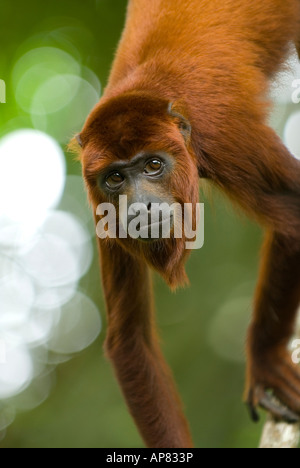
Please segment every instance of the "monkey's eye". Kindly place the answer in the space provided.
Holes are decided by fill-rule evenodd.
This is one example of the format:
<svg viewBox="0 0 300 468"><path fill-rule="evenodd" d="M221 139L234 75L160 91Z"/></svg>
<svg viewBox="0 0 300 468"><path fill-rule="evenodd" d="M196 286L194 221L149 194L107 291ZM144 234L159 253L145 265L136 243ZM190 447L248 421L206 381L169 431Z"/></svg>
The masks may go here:
<svg viewBox="0 0 300 468"><path fill-rule="evenodd" d="M106 184L108 187L112 189L116 189L120 187L123 183L124 182L124 178L120 173L116 172L111 174L106 178Z"/></svg>
<svg viewBox="0 0 300 468"><path fill-rule="evenodd" d="M153 159L149 161L148 162L145 167L145 171L144 172L149 175L156 175L160 173L163 167L163 162L158 159Z"/></svg>

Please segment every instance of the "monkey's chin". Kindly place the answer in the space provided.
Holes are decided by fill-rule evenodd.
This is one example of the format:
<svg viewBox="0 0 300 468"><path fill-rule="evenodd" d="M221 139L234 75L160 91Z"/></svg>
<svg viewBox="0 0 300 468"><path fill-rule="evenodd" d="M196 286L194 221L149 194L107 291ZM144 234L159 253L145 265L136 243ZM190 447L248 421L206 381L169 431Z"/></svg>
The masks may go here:
<svg viewBox="0 0 300 468"><path fill-rule="evenodd" d="M149 244L147 245L151 244L156 243L160 241L160 238L150 238L152 237L147 238L139 237L139 238L135 239L139 242L143 244Z"/></svg>
<svg viewBox="0 0 300 468"><path fill-rule="evenodd" d="M187 286L189 282L185 269L185 264L190 252L185 247L185 239L177 239L173 238L167 239L162 239L152 243L142 245L142 252L147 264L160 274L172 290L176 290L177 288Z"/></svg>
<svg viewBox="0 0 300 468"><path fill-rule="evenodd" d="M190 253L190 251L186 249L186 239L182 238L179 239L172 237L169 239L159 239L151 240L151 242L145 242L145 240L128 238L126 239L118 239L117 242L127 251L136 258L146 262L149 267L159 273L172 290L189 285L189 281L185 269L185 263Z"/></svg>

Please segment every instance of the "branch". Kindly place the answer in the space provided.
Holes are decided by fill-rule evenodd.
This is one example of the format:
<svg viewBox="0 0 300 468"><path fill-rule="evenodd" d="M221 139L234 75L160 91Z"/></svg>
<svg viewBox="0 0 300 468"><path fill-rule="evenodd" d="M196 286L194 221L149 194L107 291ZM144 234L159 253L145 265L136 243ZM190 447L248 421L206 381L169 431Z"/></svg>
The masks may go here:
<svg viewBox="0 0 300 468"><path fill-rule="evenodd" d="M269 416L264 428L260 445L260 448L266 449L267 448L298 448L300 440L300 424L293 424L295 425L280 422L276 422L272 416Z"/></svg>

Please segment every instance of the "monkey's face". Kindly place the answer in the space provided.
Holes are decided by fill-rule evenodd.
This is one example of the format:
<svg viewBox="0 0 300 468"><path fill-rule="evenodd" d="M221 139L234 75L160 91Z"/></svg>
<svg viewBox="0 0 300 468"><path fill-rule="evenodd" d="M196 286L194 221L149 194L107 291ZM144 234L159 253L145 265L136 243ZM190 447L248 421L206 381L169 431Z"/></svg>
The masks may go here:
<svg viewBox="0 0 300 468"><path fill-rule="evenodd" d="M146 94L134 92L107 100L102 100L89 117L79 139L83 148L82 155L83 173L94 210L100 217L98 225L98 235L110 242L118 242L127 250L144 258L153 267L158 270L171 286L185 282L184 261L188 254L186 247L186 229L195 230L196 216L196 208L198 200L198 172L195 157L190 149L191 128L189 122L166 101L152 97Z"/></svg>

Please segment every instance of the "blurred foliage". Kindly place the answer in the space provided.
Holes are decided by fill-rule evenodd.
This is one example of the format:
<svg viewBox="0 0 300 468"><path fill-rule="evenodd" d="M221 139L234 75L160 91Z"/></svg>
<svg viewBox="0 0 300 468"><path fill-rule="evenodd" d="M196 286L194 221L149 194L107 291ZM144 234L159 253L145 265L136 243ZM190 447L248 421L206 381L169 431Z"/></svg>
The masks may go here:
<svg viewBox="0 0 300 468"><path fill-rule="evenodd" d="M166 357L172 368L181 393L197 447L257 447L262 425L253 425L242 402L245 369L243 347L246 323L250 320L253 293L258 265L258 253L262 236L259 228L234 213L222 197L214 193L208 199L202 194L205 205L205 245L202 250L194 252L188 264L191 287L172 295L159 278L155 279L158 322ZM98 342L69 362L58 366L56 373L56 381L50 396L41 406L27 413L19 413L0 444L1 448L92 447L143 447L142 442L129 415L110 366L103 354L102 345L105 335L104 329ZM18 118L29 126L26 115L15 102L11 82L11 72L17 59L36 45L56 47L81 57L82 64L93 70L100 80L105 85L124 20L126 0L71 0L44 2L29 0L25 2L2 0L0 23L0 78L7 82L7 104L0 107L1 130L12 119ZM98 303L104 319L105 314L96 255L91 271L81 282L81 289ZM79 25L86 34L73 33L65 40L55 32L67 24ZM67 153L68 174L80 174L79 164Z"/></svg>

